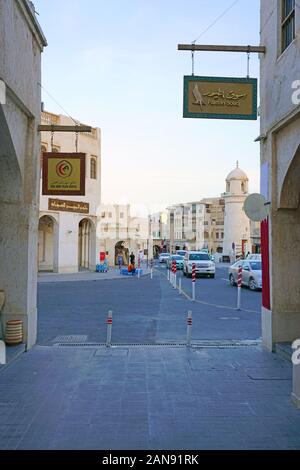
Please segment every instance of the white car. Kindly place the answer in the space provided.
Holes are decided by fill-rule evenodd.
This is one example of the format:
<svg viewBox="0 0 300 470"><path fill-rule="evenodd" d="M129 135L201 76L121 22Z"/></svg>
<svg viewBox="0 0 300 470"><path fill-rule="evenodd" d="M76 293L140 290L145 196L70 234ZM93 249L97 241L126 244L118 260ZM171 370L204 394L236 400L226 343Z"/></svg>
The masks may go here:
<svg viewBox="0 0 300 470"><path fill-rule="evenodd" d="M159 263L167 263L167 261L170 257L171 255L168 253L161 253L159 257Z"/></svg>
<svg viewBox="0 0 300 470"><path fill-rule="evenodd" d="M249 261L251 260L252 261L260 261L262 260L261 255L262 254L249 254L246 259Z"/></svg>
<svg viewBox="0 0 300 470"><path fill-rule="evenodd" d="M183 273L185 277L186 276L191 277L193 264L195 264L196 270L196 275L207 275L214 279L215 275L215 264L207 253L196 251L191 251L185 254L184 261Z"/></svg>

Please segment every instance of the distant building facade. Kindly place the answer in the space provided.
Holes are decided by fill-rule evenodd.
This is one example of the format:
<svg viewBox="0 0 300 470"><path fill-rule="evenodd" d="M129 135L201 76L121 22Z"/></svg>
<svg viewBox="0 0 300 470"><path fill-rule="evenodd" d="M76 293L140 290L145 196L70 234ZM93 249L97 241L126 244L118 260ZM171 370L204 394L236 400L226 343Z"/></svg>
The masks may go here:
<svg viewBox="0 0 300 470"><path fill-rule="evenodd" d="M199 250L206 248L211 252L222 252L224 231L224 200L221 198L207 198L198 202L194 202L175 205L168 208L168 231L169 235L168 246L172 252L179 249L194 250Z"/></svg>
<svg viewBox="0 0 300 470"><path fill-rule="evenodd" d="M118 264L118 256L121 255L123 260L123 264L127 265L129 261L129 257L132 252L135 256L136 264L139 258L143 260L152 259L153 248L152 241L149 231L149 219L146 217L137 217L131 216L130 205L109 204L109 205L102 204L99 210L99 221L97 229L97 236L100 241L100 250L106 253L107 258L111 266Z"/></svg>
<svg viewBox="0 0 300 470"><path fill-rule="evenodd" d="M166 212L158 212L150 215L149 218L149 224L150 238L152 239L153 249L153 256L156 257L163 251L166 251L167 247L168 232L167 225L168 216Z"/></svg>
<svg viewBox="0 0 300 470"><path fill-rule="evenodd" d="M100 129L92 128L92 133L78 133L78 152L85 153L86 173L85 181L86 191L85 196L46 196L40 193L40 204L38 240L38 271L48 271L62 273L73 273L83 270L95 270L95 266L99 258L98 254L101 242L96 238L97 221L98 223L97 212L101 202L101 140ZM41 160L44 152L75 152L75 133L53 133L53 142L51 142L51 132L41 132ZM74 125L72 118L47 112L43 112L41 119L42 124L65 125Z"/></svg>

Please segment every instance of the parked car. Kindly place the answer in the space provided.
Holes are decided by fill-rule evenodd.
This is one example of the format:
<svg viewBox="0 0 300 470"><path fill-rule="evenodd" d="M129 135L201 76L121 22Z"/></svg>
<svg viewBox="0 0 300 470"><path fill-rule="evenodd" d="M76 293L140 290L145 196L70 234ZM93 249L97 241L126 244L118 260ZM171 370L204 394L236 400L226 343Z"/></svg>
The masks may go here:
<svg viewBox="0 0 300 470"><path fill-rule="evenodd" d="M159 257L159 263L166 263L169 257L171 256L170 253L161 253Z"/></svg>
<svg viewBox="0 0 300 470"><path fill-rule="evenodd" d="M176 254L184 257L187 252L187 250L178 250L177 249Z"/></svg>
<svg viewBox="0 0 300 470"><path fill-rule="evenodd" d="M262 257L261 259L261 254L249 254L246 259L246 260L250 260L261 261Z"/></svg>
<svg viewBox="0 0 300 470"><path fill-rule="evenodd" d="M247 286L254 291L262 288L262 266L261 261L257 260L251 260L240 260L235 263L229 267L228 276L229 274L229 279L231 286L237 285L238 271L240 266L242 269L242 285Z"/></svg>
<svg viewBox="0 0 300 470"><path fill-rule="evenodd" d="M168 258L167 263L167 268L170 269L171 269L173 261L176 261L176 266L177 270L183 270L183 265L184 257L176 254L177 255L172 255Z"/></svg>
<svg viewBox="0 0 300 470"><path fill-rule="evenodd" d="M192 267L195 262L196 268L196 275L201 275L201 274L210 276L211 278L215 278L215 264L210 258L209 254L197 251L191 251L187 252L184 258L184 265L183 272L184 276L190 277L192 274Z"/></svg>

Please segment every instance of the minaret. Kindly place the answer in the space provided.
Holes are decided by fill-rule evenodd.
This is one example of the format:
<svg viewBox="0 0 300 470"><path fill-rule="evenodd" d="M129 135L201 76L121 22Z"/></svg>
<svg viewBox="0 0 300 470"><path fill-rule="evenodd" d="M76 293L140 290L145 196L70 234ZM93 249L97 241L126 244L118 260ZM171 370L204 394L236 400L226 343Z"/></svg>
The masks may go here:
<svg viewBox="0 0 300 470"><path fill-rule="evenodd" d="M224 196L225 202L224 236L223 249L223 256L230 256L231 260L236 256L242 255L242 251L246 255L248 251L251 252L250 221L243 210L244 202L248 195L248 178L244 171L239 168L239 162L237 162L236 168L231 172L229 174L226 179L226 191Z"/></svg>

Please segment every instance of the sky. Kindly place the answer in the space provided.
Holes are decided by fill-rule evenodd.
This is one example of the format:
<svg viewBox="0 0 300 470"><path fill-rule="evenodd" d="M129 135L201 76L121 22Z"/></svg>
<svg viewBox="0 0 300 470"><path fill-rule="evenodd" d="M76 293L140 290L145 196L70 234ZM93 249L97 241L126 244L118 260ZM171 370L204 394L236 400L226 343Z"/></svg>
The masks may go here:
<svg viewBox="0 0 300 470"><path fill-rule="evenodd" d="M176 50L179 43L190 43L209 27L233 2L232 0L192 0L186 1L170 0L34 0L38 18L49 43L42 56L42 84L44 89L42 98L47 111L65 114L61 107L69 114L83 123L102 128L102 173L101 190L103 203L131 203L138 214L146 210L154 212L172 204L199 200L204 197L218 196L225 191L225 177L237 164L247 173L250 181L250 192L259 192L259 144L253 141L259 134L259 121L183 119L183 76L192 74L191 53ZM199 39L197 44L259 45L259 0L238 0L236 4ZM196 52L195 57L195 75L245 77L247 73L247 54ZM259 60L257 54L251 54L250 77L259 77Z"/></svg>

